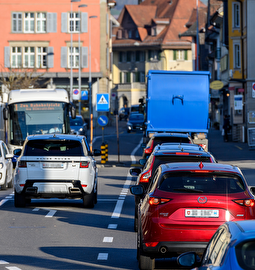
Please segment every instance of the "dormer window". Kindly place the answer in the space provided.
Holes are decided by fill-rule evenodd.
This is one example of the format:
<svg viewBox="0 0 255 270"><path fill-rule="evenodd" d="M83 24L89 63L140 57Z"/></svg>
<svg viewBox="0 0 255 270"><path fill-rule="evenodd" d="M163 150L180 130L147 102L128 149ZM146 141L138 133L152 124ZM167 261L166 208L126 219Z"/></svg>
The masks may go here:
<svg viewBox="0 0 255 270"><path fill-rule="evenodd" d="M135 33L135 38L139 38L139 33L137 29Z"/></svg>
<svg viewBox="0 0 255 270"><path fill-rule="evenodd" d="M130 38L131 40L132 36L132 30L128 30L128 38Z"/></svg>
<svg viewBox="0 0 255 270"><path fill-rule="evenodd" d="M155 25L153 28L152 26L152 30L151 34L152 36L156 36L157 34L157 29Z"/></svg>

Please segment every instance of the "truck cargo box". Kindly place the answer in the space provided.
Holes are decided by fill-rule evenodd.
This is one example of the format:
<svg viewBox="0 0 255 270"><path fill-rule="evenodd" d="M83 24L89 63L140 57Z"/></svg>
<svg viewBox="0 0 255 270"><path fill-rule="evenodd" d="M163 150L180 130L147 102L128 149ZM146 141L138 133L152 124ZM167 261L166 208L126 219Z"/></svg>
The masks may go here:
<svg viewBox="0 0 255 270"><path fill-rule="evenodd" d="M157 132L174 132L197 133L207 133L209 124L209 87L210 73L202 71L194 71L190 72L180 71L168 71L150 70L147 75L148 79L147 88L147 114L146 112L147 120L146 136L147 134Z"/></svg>

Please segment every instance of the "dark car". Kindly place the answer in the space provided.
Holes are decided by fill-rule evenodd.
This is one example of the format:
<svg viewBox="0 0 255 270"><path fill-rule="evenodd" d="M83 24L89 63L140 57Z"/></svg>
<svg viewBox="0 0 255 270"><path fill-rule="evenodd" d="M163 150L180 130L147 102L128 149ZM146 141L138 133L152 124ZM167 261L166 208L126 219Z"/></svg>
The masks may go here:
<svg viewBox="0 0 255 270"><path fill-rule="evenodd" d="M75 119L69 118L70 120L70 124L71 132L72 134L81 135L87 136L87 122L86 124L82 116L77 114Z"/></svg>
<svg viewBox="0 0 255 270"><path fill-rule="evenodd" d="M169 163L161 165L156 170L148 190L138 208L137 255L140 269L154 269L155 262L155 258L160 258L175 257L184 252L194 251L198 253L202 253L218 227L227 221L237 221L255 218L255 214L254 197L249 190L247 183L240 169L231 165L215 163L201 163L197 162L189 163ZM130 186L131 193L137 196L144 196L144 188L140 185ZM208 269L211 267L206 267L202 269ZM217 253L214 254L216 259Z"/></svg>
<svg viewBox="0 0 255 270"><path fill-rule="evenodd" d="M120 108L118 113L119 117L120 122L122 119L127 120L130 112L130 108L128 107L123 107L121 108Z"/></svg>
<svg viewBox="0 0 255 270"><path fill-rule="evenodd" d="M152 152L153 150L158 144L175 142L176 143L193 143L193 141L190 135L189 134L177 133L157 133L153 134L146 146L144 144L145 148L143 154L143 158L147 158Z"/></svg>
<svg viewBox="0 0 255 270"><path fill-rule="evenodd" d="M214 235L211 239L202 257L202 259L198 259L198 255L194 252L188 252L179 256L177 259L179 265L188 269L195 267L199 270L205 269L218 270L236 270L249 269L247 270L255 269L255 220L247 220L245 221L231 221L227 222L220 226Z"/></svg>
<svg viewBox="0 0 255 270"><path fill-rule="evenodd" d="M146 191L149 185L153 175L158 166L162 164L173 162L206 162L215 163L216 161L214 157L208 152L204 151L202 147L196 144L187 144L165 143L167 144L157 145L154 150L148 159L140 159L139 161L140 165L145 166L142 168L130 168L130 174L134 176L138 175L137 180L137 185L142 185ZM140 196L135 196L135 211L134 226L134 230L137 231L137 209L140 202L141 198Z"/></svg>
<svg viewBox="0 0 255 270"><path fill-rule="evenodd" d="M131 113L129 116L127 124L127 132L130 133L132 131L140 131L144 130L144 115L140 113Z"/></svg>

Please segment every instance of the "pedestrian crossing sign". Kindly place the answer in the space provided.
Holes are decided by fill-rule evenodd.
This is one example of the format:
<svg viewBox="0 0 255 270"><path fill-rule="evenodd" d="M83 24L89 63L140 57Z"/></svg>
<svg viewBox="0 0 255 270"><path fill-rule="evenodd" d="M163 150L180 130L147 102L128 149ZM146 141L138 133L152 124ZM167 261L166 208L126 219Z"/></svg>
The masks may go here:
<svg viewBox="0 0 255 270"><path fill-rule="evenodd" d="M109 99L109 94L97 94L97 103L96 110L99 111L104 112L108 112L110 108Z"/></svg>

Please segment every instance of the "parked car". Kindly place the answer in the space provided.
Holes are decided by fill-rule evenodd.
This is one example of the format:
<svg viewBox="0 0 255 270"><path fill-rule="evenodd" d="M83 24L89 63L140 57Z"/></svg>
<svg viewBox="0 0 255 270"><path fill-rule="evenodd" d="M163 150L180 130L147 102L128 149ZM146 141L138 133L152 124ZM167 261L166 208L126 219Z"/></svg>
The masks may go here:
<svg viewBox="0 0 255 270"><path fill-rule="evenodd" d="M221 224L227 221L237 221L255 218L255 214L254 197L250 192L245 179L239 168L230 165L215 163L168 163L159 166L155 172L147 193L138 208L137 254L140 269L153 269L155 264L155 258L173 257L184 252L193 251L200 253L203 252L212 236ZM131 193L137 196L144 196L144 187L141 185L130 186Z"/></svg>
<svg viewBox="0 0 255 270"><path fill-rule="evenodd" d="M255 269L255 220L248 220L244 221L230 221L220 226L209 242L201 260L196 252L189 252L181 255L176 259L179 265L188 269L195 267L195 269L200 270L204 269L231 270L247 269L248 270Z"/></svg>
<svg viewBox="0 0 255 270"><path fill-rule="evenodd" d="M87 122L86 124L82 116L80 115L76 115L76 118L74 119L72 119L71 115L69 119L70 121L70 123L71 133L74 134L87 136Z"/></svg>
<svg viewBox="0 0 255 270"><path fill-rule="evenodd" d="M0 184L1 190L5 190L8 188L14 187L13 186L13 182L12 178L13 170L13 166L12 161L13 155L9 153L9 151L5 143L1 140L0 141Z"/></svg>
<svg viewBox="0 0 255 270"><path fill-rule="evenodd" d="M145 192L146 192L155 171L159 165L172 162L208 162L215 163L216 161L212 154L208 152L204 151L204 150L201 146L194 144L190 144L164 143L166 144L157 145L152 153L148 159L140 159L139 163L145 167L141 168L137 167L130 169L130 174L134 176L138 176L136 184L139 185L143 185ZM135 196L135 211L134 226L134 230L137 231L137 213L138 205L141 199L141 196Z"/></svg>
<svg viewBox="0 0 255 270"><path fill-rule="evenodd" d="M176 143L193 143L193 141L191 137L187 132L187 134L181 133L156 133L152 135L152 136L147 144L148 145L142 144L142 147L144 147L143 158L148 158L152 152L153 150L158 144L175 142Z"/></svg>
<svg viewBox="0 0 255 270"><path fill-rule="evenodd" d="M130 113L130 108L128 107L123 107L119 109L119 114L118 112L119 118L120 122L122 119L127 120Z"/></svg>
<svg viewBox="0 0 255 270"><path fill-rule="evenodd" d="M28 136L24 143L23 150L18 160L14 173L14 201L15 207L23 207L30 202L31 198L78 198L83 199L83 203L84 207L93 207L97 200L97 178L98 170L93 155L100 155L100 150L95 150L91 153L85 136L57 134L40 135ZM16 153L16 155L21 153Z"/></svg>
<svg viewBox="0 0 255 270"><path fill-rule="evenodd" d="M144 115L140 113L131 113L129 116L127 124L127 132L130 133L132 131L140 131L144 130Z"/></svg>

